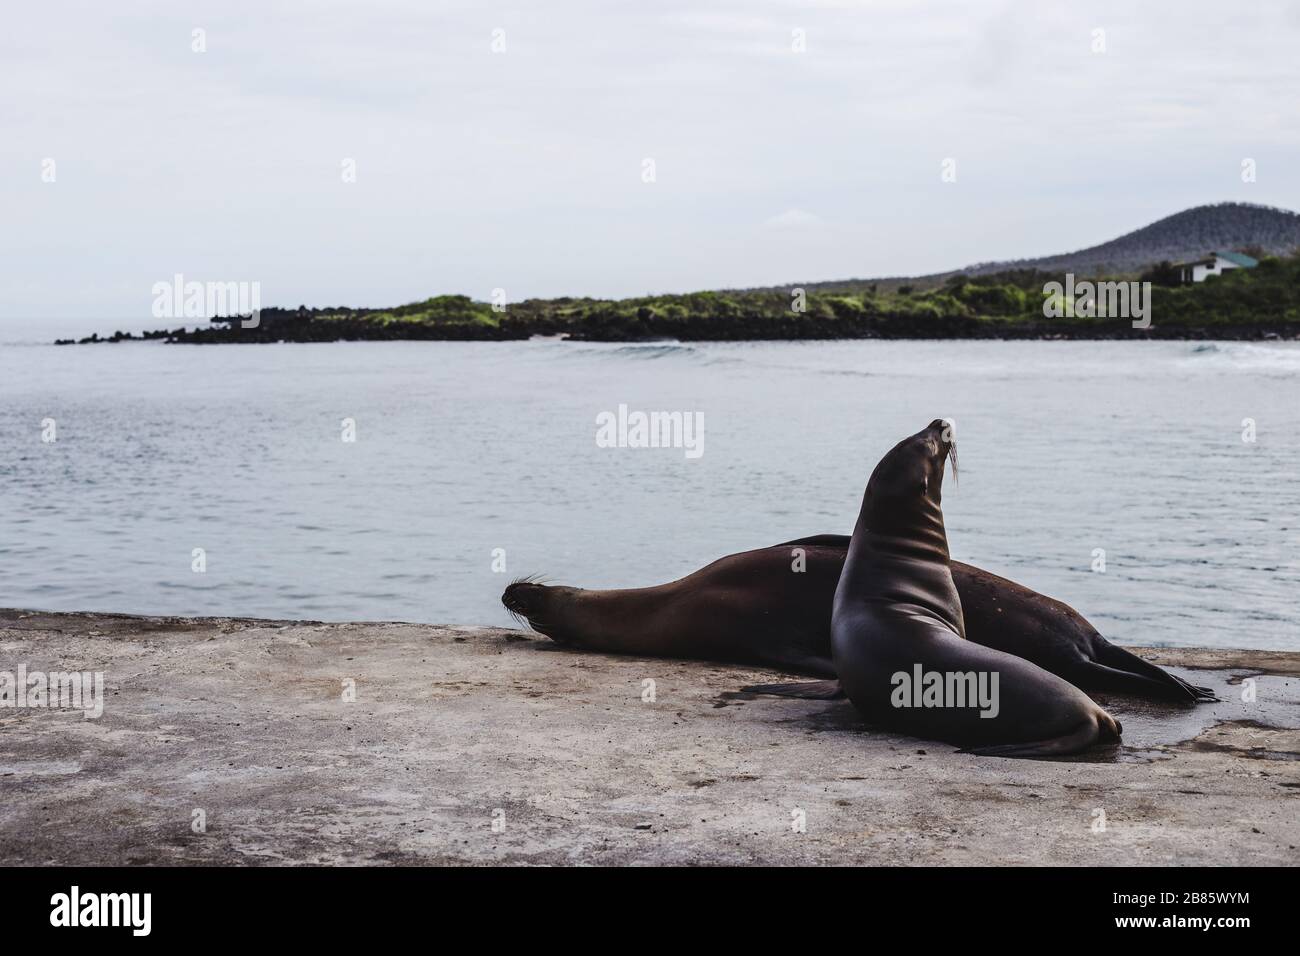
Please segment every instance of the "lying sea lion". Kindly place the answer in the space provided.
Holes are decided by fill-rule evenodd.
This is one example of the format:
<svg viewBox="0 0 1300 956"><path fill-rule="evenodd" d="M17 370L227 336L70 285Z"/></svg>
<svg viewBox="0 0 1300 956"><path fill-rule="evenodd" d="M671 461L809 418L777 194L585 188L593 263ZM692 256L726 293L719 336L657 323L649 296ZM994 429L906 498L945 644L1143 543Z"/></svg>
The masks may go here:
<svg viewBox="0 0 1300 956"><path fill-rule="evenodd" d="M562 644L597 652L755 664L826 678L835 677L830 638L832 602L848 551L849 536L824 534L724 557L677 581L648 588L600 590L547 586L526 580L506 587L502 600L507 609L526 620L533 629ZM1068 605L971 565L952 561L951 572L961 600L968 640L1022 657L1088 691L1108 691L1189 704L1216 699L1208 688L1196 687L1106 640L1084 617ZM837 682L832 680L757 686L749 690L790 696L823 698L841 695Z"/></svg>
<svg viewBox="0 0 1300 956"><path fill-rule="evenodd" d="M948 422L940 419L896 445L872 471L833 603L831 629L832 661L847 697L865 717L891 729L965 746L975 753L1013 757L1043 757L1068 754L1120 738L1120 724L1074 685L1025 659L966 639L962 604L952 574L941 503L945 466L954 449Z"/></svg>

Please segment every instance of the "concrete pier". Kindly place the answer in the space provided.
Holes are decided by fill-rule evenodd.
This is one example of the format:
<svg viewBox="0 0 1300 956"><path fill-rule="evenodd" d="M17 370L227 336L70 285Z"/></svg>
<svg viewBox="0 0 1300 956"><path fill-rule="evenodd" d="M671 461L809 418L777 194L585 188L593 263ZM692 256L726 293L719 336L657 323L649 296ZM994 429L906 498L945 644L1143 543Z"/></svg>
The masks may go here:
<svg viewBox="0 0 1300 956"><path fill-rule="evenodd" d="M0 857L6 864L1080 864L1293 864L1300 853L1300 653L1136 649L1144 656L1218 692L1223 702L1192 708L1097 696L1125 725L1123 744L1067 761L1023 761L963 755L950 746L864 726L848 703L749 697L735 693L742 685L782 679L771 671L721 665L574 653L526 631L410 624L159 618L0 610L0 672L103 672L103 715L41 705L0 708Z"/></svg>

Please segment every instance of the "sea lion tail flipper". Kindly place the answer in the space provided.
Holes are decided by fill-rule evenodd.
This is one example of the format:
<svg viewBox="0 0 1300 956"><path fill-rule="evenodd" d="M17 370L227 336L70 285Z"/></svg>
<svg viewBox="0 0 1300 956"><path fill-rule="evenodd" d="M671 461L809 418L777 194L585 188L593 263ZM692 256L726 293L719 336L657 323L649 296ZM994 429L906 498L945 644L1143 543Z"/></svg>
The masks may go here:
<svg viewBox="0 0 1300 956"><path fill-rule="evenodd" d="M1194 699L1195 703L1208 702L1215 702L1221 700L1212 688L1193 684L1173 674L1167 675Z"/></svg>
<svg viewBox="0 0 1300 956"><path fill-rule="evenodd" d="M1193 685L1181 678L1171 675L1177 681L1195 694L1197 702L1216 702L1221 700L1213 688L1200 685Z"/></svg>
<svg viewBox="0 0 1300 956"><path fill-rule="evenodd" d="M1078 675L1078 685L1092 690L1113 692L1191 705L1209 700L1218 700L1208 689L1197 688L1170 674L1165 674L1163 680L1093 662L1089 662L1085 673Z"/></svg>
<svg viewBox="0 0 1300 956"><path fill-rule="evenodd" d="M1191 684L1158 666L1120 647L1106 642L1101 645L1097 655L1097 666L1093 669L1098 680L1095 686L1122 692L1126 690L1139 694L1190 703L1212 702L1219 700L1212 689Z"/></svg>
<svg viewBox="0 0 1300 956"><path fill-rule="evenodd" d="M1048 758L1076 753L1096 744L1112 738L1104 734L1096 722L1089 720L1082 724L1078 730L1058 737L1040 741L968 748L958 752L984 756L997 756L1011 758ZM1119 725L1115 721L1116 733Z"/></svg>
<svg viewBox="0 0 1300 956"><path fill-rule="evenodd" d="M819 681L753 685L742 688L744 693L789 697L803 699L830 700L840 699L846 696L838 680L825 680Z"/></svg>

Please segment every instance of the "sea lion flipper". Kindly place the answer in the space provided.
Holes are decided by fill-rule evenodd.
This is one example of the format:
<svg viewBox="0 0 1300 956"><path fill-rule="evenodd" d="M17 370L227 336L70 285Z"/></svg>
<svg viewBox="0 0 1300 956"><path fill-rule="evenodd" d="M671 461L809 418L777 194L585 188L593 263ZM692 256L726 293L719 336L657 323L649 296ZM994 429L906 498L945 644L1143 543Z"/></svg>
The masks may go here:
<svg viewBox="0 0 1300 956"><path fill-rule="evenodd" d="M1197 702L1216 702L1221 700L1213 689L1209 687L1198 685L1193 685L1175 675L1171 675L1177 681L1197 694Z"/></svg>
<svg viewBox="0 0 1300 956"><path fill-rule="evenodd" d="M1168 681L1157 680L1143 674L1139 674L1094 662L1089 662L1074 676L1076 685L1089 690L1125 694L1191 705L1203 700L1198 691L1172 675L1167 675Z"/></svg>
<svg viewBox="0 0 1300 956"><path fill-rule="evenodd" d="M845 694L837 679L818 681L752 685L742 688L743 692L757 694L788 697L803 699L830 700L844 698Z"/></svg>
<svg viewBox="0 0 1300 956"><path fill-rule="evenodd" d="M1099 688L1191 703L1212 702L1219 699L1212 689L1191 684L1158 666L1118 646L1105 642L1097 649L1097 661L1090 665L1087 684Z"/></svg>
<svg viewBox="0 0 1300 956"><path fill-rule="evenodd" d="M1059 737L1033 742L1005 744L963 749L959 752L982 756L997 756L1011 758L1047 758L1076 753L1102 741L1097 724L1090 721L1081 725L1079 729Z"/></svg>

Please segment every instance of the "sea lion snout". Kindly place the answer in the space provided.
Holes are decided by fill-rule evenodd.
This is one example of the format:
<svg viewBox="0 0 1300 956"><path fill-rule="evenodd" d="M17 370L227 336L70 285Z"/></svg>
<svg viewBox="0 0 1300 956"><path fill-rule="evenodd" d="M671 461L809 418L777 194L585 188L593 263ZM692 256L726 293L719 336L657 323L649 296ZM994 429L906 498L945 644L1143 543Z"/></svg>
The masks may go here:
<svg viewBox="0 0 1300 956"><path fill-rule="evenodd" d="M880 501L891 499L916 499L917 493L938 503L945 465L950 462L956 475L956 450L952 421L948 419L935 419L929 425L900 442L878 462L869 479L867 493L868 498Z"/></svg>
<svg viewBox="0 0 1300 956"><path fill-rule="evenodd" d="M527 581L519 581L511 584L504 590L501 600L506 609L513 613L527 617L538 611L547 588L543 585Z"/></svg>
<svg viewBox="0 0 1300 956"><path fill-rule="evenodd" d="M564 626L575 600L582 592L578 589L560 586L546 585L525 579L513 583L506 588L501 596L502 603L511 613L525 620L531 629L561 643L565 643Z"/></svg>
<svg viewBox="0 0 1300 956"><path fill-rule="evenodd" d="M938 454L943 457L955 453L955 423L950 419L941 419L934 420L923 432L934 440Z"/></svg>

